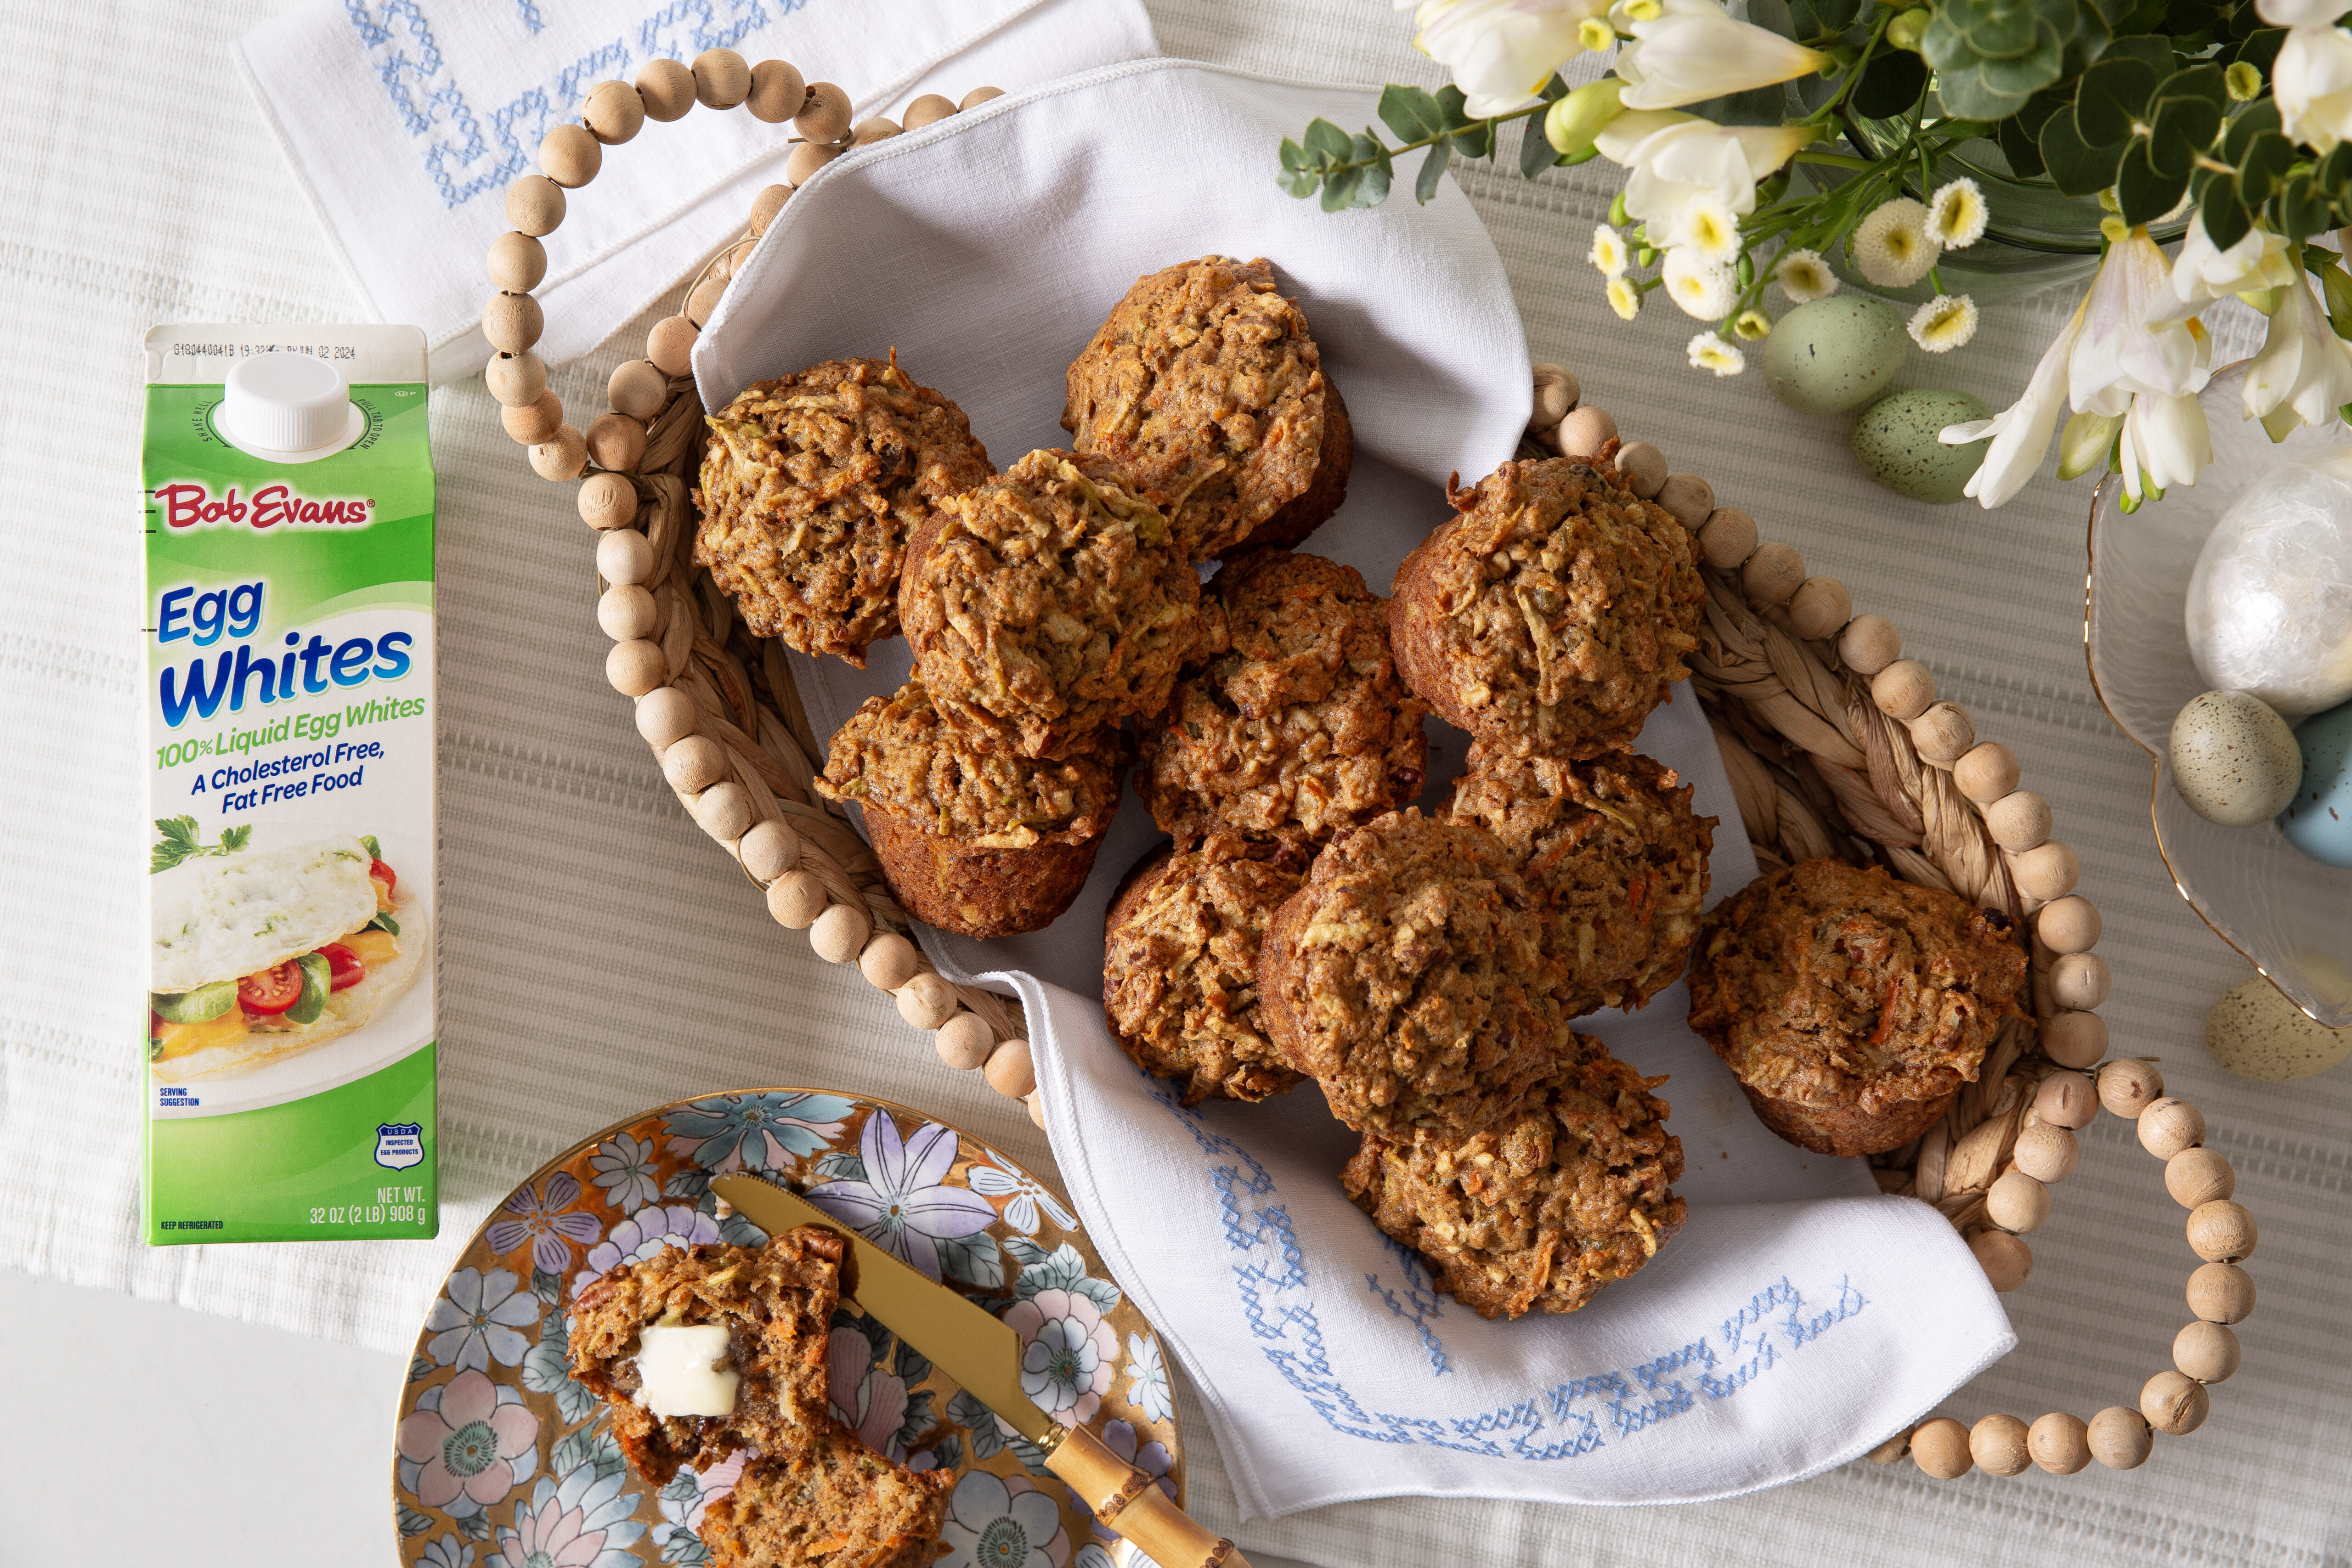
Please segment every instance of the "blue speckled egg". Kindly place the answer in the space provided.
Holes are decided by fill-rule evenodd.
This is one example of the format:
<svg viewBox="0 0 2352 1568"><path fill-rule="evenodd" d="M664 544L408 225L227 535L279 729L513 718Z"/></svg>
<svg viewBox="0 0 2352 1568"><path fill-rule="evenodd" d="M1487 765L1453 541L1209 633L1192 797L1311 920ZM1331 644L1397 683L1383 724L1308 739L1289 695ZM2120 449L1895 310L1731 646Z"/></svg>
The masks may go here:
<svg viewBox="0 0 2352 1568"><path fill-rule="evenodd" d="M2352 869L2352 702L2306 718L2294 732L2303 759L2302 778L2294 798L2276 820L2289 842L2307 856L2332 866Z"/></svg>
<svg viewBox="0 0 2352 1568"><path fill-rule="evenodd" d="M1886 391L1903 367L1908 342L1902 315L1885 302L1864 296L1845 294L1801 305L1777 320L1760 356L1768 390L1778 399L1799 413L1820 416L1843 412Z"/></svg>

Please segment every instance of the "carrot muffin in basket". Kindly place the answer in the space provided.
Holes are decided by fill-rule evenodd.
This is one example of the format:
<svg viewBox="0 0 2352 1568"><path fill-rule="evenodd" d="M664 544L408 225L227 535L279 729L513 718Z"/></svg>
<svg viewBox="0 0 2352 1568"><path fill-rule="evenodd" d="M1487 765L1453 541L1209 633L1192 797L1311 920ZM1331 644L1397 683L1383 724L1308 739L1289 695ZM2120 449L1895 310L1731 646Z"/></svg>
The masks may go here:
<svg viewBox="0 0 2352 1568"><path fill-rule="evenodd" d="M700 517L694 553L756 635L777 637L803 653L834 653L862 668L866 646L898 633L898 587L907 543L941 499L988 479L994 470L960 408L937 392L915 384L890 361L836 360L747 389L714 417L695 499Z"/></svg>
<svg viewBox="0 0 2352 1568"><path fill-rule="evenodd" d="M1162 515L1118 470L1099 459L1050 448L1028 454L998 478L947 500L910 544L900 590L900 618L915 656L914 672L950 721L968 732L997 735L1029 757L1057 757L1094 747L1093 732L1131 716L1160 713L1199 630L1199 582Z"/></svg>
<svg viewBox="0 0 2352 1568"><path fill-rule="evenodd" d="M1650 758L1609 756L1575 764L1548 757L1511 758L1477 743L1444 817L1475 823L1492 832L1517 859L1529 884L1546 898L1546 946L1560 967L1559 1003L1576 1016L1601 1008L1638 1008L1680 977L1698 926L1716 820L1690 812L1693 788Z"/></svg>
<svg viewBox="0 0 2352 1568"><path fill-rule="evenodd" d="M1276 908L1298 889L1316 846L1296 836L1256 841L1214 832L1192 848L1164 847L1138 865L1117 894L1107 915L1103 997L1108 1023L1128 1054L1148 1071L1180 1083L1185 1105L1213 1097L1255 1102L1288 1090L1300 1081L1267 1040L1259 1016L1257 971L1261 945Z"/></svg>
<svg viewBox="0 0 2352 1568"><path fill-rule="evenodd" d="M1223 827L1260 837L1295 827L1317 841L1412 802L1419 793L1426 762L1422 705L1399 682L1389 653L1385 607L1354 569L1312 555L1256 549L1225 561L1202 592L1203 646L1178 686L1164 720L1144 738L1138 779L1157 823L1181 842Z"/></svg>
<svg viewBox="0 0 2352 1568"><path fill-rule="evenodd" d="M1269 262L1209 256L1139 278L1067 372L1067 399L1061 421L1077 451L1110 458L1167 502L1179 534L1193 559L1222 556L1247 545L1294 546L1330 516L1342 502L1353 453L1352 426L1297 303L1282 295Z"/></svg>
<svg viewBox="0 0 2352 1568"><path fill-rule="evenodd" d="M1391 589L1391 632L1398 667L1407 685L1444 718L1496 750L1582 758L1631 749L1648 715L1688 673L1682 655L1696 650L1705 596L1691 537L1669 513L1614 485L1586 458L1507 462L1473 487L1447 489L1458 515L1434 530L1400 566Z"/></svg>
<svg viewBox="0 0 2352 1568"><path fill-rule="evenodd" d="M1260 1011L1266 1034L1290 1066L1318 1080L1335 1115L1349 1127L1404 1142L1419 1134L1455 1138L1489 1126L1518 1109L1569 1037L1564 1014L1549 999L1552 968L1544 953L1541 902L1520 876L1507 850L1480 827L1438 821L1409 809L1338 835L1315 860L1306 884L1277 910L1259 956Z"/></svg>
<svg viewBox="0 0 2352 1568"><path fill-rule="evenodd" d="M1764 1124L1791 1144L1846 1157L1898 1149L1943 1117L1962 1084L1977 1079L1987 1047L2011 1015L2029 964L2005 915L1979 908L1952 893L1896 881L1881 870L1816 858L1761 877L1705 917L1690 969L1690 1025L1732 1069Z"/></svg>
<svg viewBox="0 0 2352 1568"><path fill-rule="evenodd" d="M1577 1311L1602 1289L1638 1271L1684 1223L1687 1205L1669 1188L1685 1170L1681 1141L1664 1130L1669 1104L1649 1092L1666 1080L1643 1077L1611 1056L1600 1040L1576 1034L1557 1071L1508 1119L1465 1137L1398 1145L1369 1133L1340 1178L1345 1188L1383 1232L1425 1259L1437 1287L1486 1319Z"/></svg>
<svg viewBox="0 0 2352 1568"><path fill-rule="evenodd" d="M869 841L899 904L917 919L946 930L982 939L1043 928L1067 908L1085 883L1119 802L1119 738L1116 731L1095 730L1067 747L1058 761L1024 756L993 734L961 730L947 722L922 682L911 680L889 697L869 697L831 738L827 766L814 785L827 799L860 803Z"/></svg>

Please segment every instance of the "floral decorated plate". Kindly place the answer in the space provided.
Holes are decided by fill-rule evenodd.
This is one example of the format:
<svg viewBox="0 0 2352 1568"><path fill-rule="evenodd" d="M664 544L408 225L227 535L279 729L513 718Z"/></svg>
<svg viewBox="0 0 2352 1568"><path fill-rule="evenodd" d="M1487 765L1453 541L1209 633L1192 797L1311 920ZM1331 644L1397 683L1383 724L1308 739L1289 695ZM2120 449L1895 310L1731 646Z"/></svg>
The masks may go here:
<svg viewBox="0 0 2352 1568"><path fill-rule="evenodd" d="M784 1183L871 1239L1003 1317L1025 1345L1024 1388L1066 1425L1085 1425L1182 1503L1182 1448L1159 1336L1108 1277L1067 1203L1000 1153L915 1109L835 1092L781 1087L717 1094L659 1107L606 1129L561 1155L517 1187L470 1241L419 1329L395 1431L393 1498L403 1563L432 1568L619 1568L707 1561L698 1530L709 1502L735 1482L740 1457L655 1489L626 1468L601 1403L568 1376L568 1307L577 1291L609 1270L667 1247L720 1241L759 1246L766 1233L718 1204L710 1177L745 1170ZM938 1568L1123 1568L1130 1554L1043 1465L1042 1456L880 1323L838 1310L828 1343L831 1406L871 1447L915 1469L957 1472Z"/></svg>

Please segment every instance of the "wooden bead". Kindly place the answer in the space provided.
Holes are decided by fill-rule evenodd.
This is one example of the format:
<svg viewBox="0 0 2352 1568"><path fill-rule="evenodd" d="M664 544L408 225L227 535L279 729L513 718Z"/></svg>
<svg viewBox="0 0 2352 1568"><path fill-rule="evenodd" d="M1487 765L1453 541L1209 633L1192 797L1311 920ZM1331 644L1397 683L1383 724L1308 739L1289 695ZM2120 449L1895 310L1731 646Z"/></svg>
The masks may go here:
<svg viewBox="0 0 2352 1568"><path fill-rule="evenodd" d="M2184 1436L2200 1427L2210 1411L2210 1396L2200 1384L2176 1369L2168 1369L2150 1377L2140 1394L2140 1413L2154 1429L2174 1436Z"/></svg>
<svg viewBox="0 0 2352 1568"><path fill-rule="evenodd" d="M635 706L635 723L642 737L657 752L666 751L682 738L696 732L698 720L693 699L684 691L666 685L646 689Z"/></svg>
<svg viewBox="0 0 2352 1568"><path fill-rule="evenodd" d="M1047 1129L1041 1093L1034 1091L1029 1096L1025 1097L1024 1103L1033 1124L1042 1131Z"/></svg>
<svg viewBox="0 0 2352 1568"><path fill-rule="evenodd" d="M1759 536L1753 518L1737 507L1717 507L1702 526L1696 539L1704 563L1726 570L1738 568L1756 550Z"/></svg>
<svg viewBox="0 0 2352 1568"><path fill-rule="evenodd" d="M827 902L823 883L815 873L804 869L794 869L775 879L767 888L766 904L772 919L790 929L807 929L824 912Z"/></svg>
<svg viewBox="0 0 2352 1568"><path fill-rule="evenodd" d="M640 131L646 118L645 105L636 89L627 82L607 79L591 89L583 106L583 122L598 141L607 145L626 143Z"/></svg>
<svg viewBox="0 0 2352 1568"><path fill-rule="evenodd" d="M680 377L691 372L690 354L698 337L698 328L684 315L675 315L657 321L648 333L646 358L667 377Z"/></svg>
<svg viewBox="0 0 2352 1568"><path fill-rule="evenodd" d="M1808 576L1802 556L1791 546L1776 540L1759 545L1741 566L1741 588L1751 602L1769 608L1786 603Z"/></svg>
<svg viewBox="0 0 2352 1568"><path fill-rule="evenodd" d="M1914 1461L1922 1471L1937 1479L1952 1479L1967 1473L1973 1466L1969 1429L1950 1417L1937 1417L1924 1423L1912 1434L1910 1450Z"/></svg>
<svg viewBox="0 0 2352 1568"><path fill-rule="evenodd" d="M1626 487L1638 497L1646 499L1655 497L1665 483L1669 471L1664 453L1653 444L1642 440L1621 444L1614 460L1615 470ZM1559 417L1565 418L1567 411L1563 409Z"/></svg>
<svg viewBox="0 0 2352 1568"><path fill-rule="evenodd" d="M577 499L577 509L583 520L594 529L606 530L626 527L634 521L639 505L635 485L622 474L602 473L592 476L582 485Z"/></svg>
<svg viewBox="0 0 2352 1568"><path fill-rule="evenodd" d="M2209 1202L2233 1197L2236 1176L2229 1160L2218 1151L2201 1146L2181 1150L2167 1161L2164 1179L2168 1194L2183 1207L2193 1209Z"/></svg>
<svg viewBox="0 0 2352 1568"><path fill-rule="evenodd" d="M1840 637L1838 647L1840 660L1847 668L1866 678L1873 676L1900 657L1903 641L1898 628L1885 616L1871 613L1853 618Z"/></svg>
<svg viewBox="0 0 2352 1568"><path fill-rule="evenodd" d="M586 466L585 439L578 429L566 423L547 440L530 448L530 460L534 470L542 477L551 481L567 481L578 476Z"/></svg>
<svg viewBox="0 0 2352 1568"><path fill-rule="evenodd" d="M2168 1162L2177 1155L2202 1143L2206 1131L2205 1118L2193 1103L2176 1097L2154 1099L2137 1117L2138 1139L2149 1154Z"/></svg>
<svg viewBox="0 0 2352 1568"><path fill-rule="evenodd" d="M746 101L751 89L752 72L740 54L730 48L715 47L698 54L690 68L698 101L705 107L719 110L731 110Z"/></svg>
<svg viewBox="0 0 2352 1568"><path fill-rule="evenodd" d="M878 990L893 991L911 979L920 967L919 953L908 936L883 931L871 938L858 958L861 976Z"/></svg>
<svg viewBox="0 0 2352 1568"><path fill-rule="evenodd" d="M795 868L802 852L798 835L782 822L772 819L756 823L745 832L737 848L746 872L762 883L772 882Z"/></svg>
<svg viewBox="0 0 2352 1568"><path fill-rule="evenodd" d="M499 402L507 407L525 407L536 403L547 390L547 369L538 355L527 350L520 353L494 355L486 364L484 372L485 385Z"/></svg>
<svg viewBox="0 0 2352 1568"><path fill-rule="evenodd" d="M2076 953L2059 956L2050 967L2049 979L2050 995L2058 1007L2076 1010L2093 1009L2103 1004L2112 991L2112 972L2105 961L2095 953Z"/></svg>
<svg viewBox="0 0 2352 1568"><path fill-rule="evenodd" d="M1948 768L1976 744L1972 719L1963 708L1948 702L1935 703L1909 723L1909 732L1919 757L1933 765Z"/></svg>
<svg viewBox="0 0 2352 1568"><path fill-rule="evenodd" d="M886 117L873 117L856 123L852 131L852 145L860 147L869 145L901 134L901 127Z"/></svg>
<svg viewBox="0 0 2352 1568"><path fill-rule="evenodd" d="M2059 1066L2076 1070L2086 1069L2098 1061L2108 1052L2109 1036L2105 1020L2095 1012L2061 1012L2047 1021L2042 1030L2042 1044L2045 1054Z"/></svg>
<svg viewBox="0 0 2352 1568"><path fill-rule="evenodd" d="M608 683L617 691L633 697L642 696L663 685L667 678L667 661L660 645L649 641L615 643L607 655L605 667Z"/></svg>
<svg viewBox="0 0 2352 1568"><path fill-rule="evenodd" d="M780 183L766 186L755 196L750 217L750 231L755 236L763 235L782 209L792 193L791 186Z"/></svg>
<svg viewBox="0 0 2352 1568"><path fill-rule="evenodd" d="M690 810L696 822L711 837L723 842L738 841L753 823L753 807L748 792L741 784L730 779L711 786L693 800Z"/></svg>
<svg viewBox="0 0 2352 1568"><path fill-rule="evenodd" d="M1985 742L1974 747L1953 766L1954 783L1969 800L1982 807L2015 791L2021 773L2017 758L2008 747L1997 742Z"/></svg>
<svg viewBox="0 0 2352 1568"><path fill-rule="evenodd" d="M916 976L894 994L898 1009L902 1019L916 1030L936 1030L952 1018L960 1006L953 987L942 976L928 971Z"/></svg>
<svg viewBox="0 0 2352 1568"><path fill-rule="evenodd" d="M1591 404L1581 404L1568 414L1552 432L1552 444L1562 455L1593 457L1608 441L1616 439L1618 434L1615 421L1606 411Z"/></svg>
<svg viewBox="0 0 2352 1568"><path fill-rule="evenodd" d="M794 145L787 158L784 172L786 183L795 188L805 183L816 171L839 155L841 149L814 141L803 141Z"/></svg>
<svg viewBox="0 0 2352 1568"><path fill-rule="evenodd" d="M1993 1413L1979 1419L1969 1433L1969 1452L1976 1467L1996 1476L2009 1477L2020 1474L2032 1466L2027 1424L2014 1416Z"/></svg>
<svg viewBox="0 0 2352 1568"><path fill-rule="evenodd" d="M2053 825L2053 815L2045 799L2032 791L2015 790L1998 799L1981 809L1988 832L2001 848L2014 853L2026 852L2047 841Z"/></svg>
<svg viewBox="0 0 2352 1568"><path fill-rule="evenodd" d="M558 229L565 215L567 204L562 188L540 173L521 175L509 185L505 199L505 215L512 229L527 236L542 236Z"/></svg>
<svg viewBox="0 0 2352 1568"><path fill-rule="evenodd" d="M2047 1188L2042 1182L2021 1171L2013 1168L1997 1179L1986 1195L1986 1214L1993 1224L2013 1234L2032 1233L2047 1221L2051 1211L2051 1199Z"/></svg>
<svg viewBox="0 0 2352 1568"><path fill-rule="evenodd" d="M969 110L985 102L1003 95L1003 89L991 86L982 86L971 90L960 100L959 110Z"/></svg>
<svg viewBox="0 0 2352 1568"><path fill-rule="evenodd" d="M756 119L769 124L780 123L798 114L806 98L806 85L799 70L790 63L777 59L763 60L751 69L749 89L743 104Z"/></svg>
<svg viewBox="0 0 2352 1568"><path fill-rule="evenodd" d="M2078 894L2056 900L2044 906L2036 917L2035 931L2042 945L2056 954L2083 953L2095 946L2103 931L2103 919L2095 904Z"/></svg>
<svg viewBox="0 0 2352 1568"><path fill-rule="evenodd" d="M2145 1462L2153 1449L2153 1432L2140 1411L2117 1406L2102 1409L2087 1423L2085 1437L2090 1454L2106 1468L2120 1470L2133 1469Z"/></svg>
<svg viewBox="0 0 2352 1568"><path fill-rule="evenodd" d="M1905 1427L1869 1451L1864 1458L1871 1463L1883 1465L1892 1463L1908 1456L1911 1437L1916 1427Z"/></svg>
<svg viewBox="0 0 2352 1568"><path fill-rule="evenodd" d="M598 541L596 554L598 575L611 585L641 585L651 574L654 559L652 547L646 535L633 528L616 528L603 535Z"/></svg>
<svg viewBox="0 0 2352 1568"><path fill-rule="evenodd" d="M2199 1206L2189 1213L2186 1228L2189 1244L2199 1256L2208 1261L2236 1262L2252 1254L2258 1243L2258 1228L2252 1216L2244 1207L2227 1199L2216 1199Z"/></svg>
<svg viewBox="0 0 2352 1568"><path fill-rule="evenodd" d="M697 794L719 781L729 774L730 767L726 749L717 739L694 733L675 742L662 753L661 765L665 779L674 789L688 794Z"/></svg>
<svg viewBox="0 0 2352 1568"><path fill-rule="evenodd" d="M1824 640L1837 634L1851 618L1853 602L1850 591L1835 578L1817 575L1807 579L1793 594L1787 608L1790 628L1801 638L1812 641Z"/></svg>
<svg viewBox="0 0 2352 1568"><path fill-rule="evenodd" d="M649 435L645 423L625 414L609 411L598 416L584 432L584 439L591 459L600 467L617 475L633 472L642 460Z"/></svg>
<svg viewBox="0 0 2352 1568"><path fill-rule="evenodd" d="M1925 712L1935 702L1935 679L1923 664L1912 660L1898 660L1881 670L1871 681L1871 694L1874 705L1886 715L1905 723Z"/></svg>
<svg viewBox="0 0 2352 1568"><path fill-rule="evenodd" d="M1970 1250L1983 1269L1993 1291L2004 1294L2021 1287L2031 1276L2033 1260L2029 1245L2015 1235L1997 1228L1976 1231L1967 1240Z"/></svg>
<svg viewBox="0 0 2352 1568"><path fill-rule="evenodd" d="M544 330L543 310L531 295L499 292L490 297L484 308L480 327L493 349L507 354L518 354L531 348Z"/></svg>
<svg viewBox="0 0 2352 1568"><path fill-rule="evenodd" d="M633 360L617 366L608 380L608 399L614 410L637 419L651 421L667 402L667 377L648 360Z"/></svg>
<svg viewBox="0 0 2352 1568"><path fill-rule="evenodd" d="M536 236L518 231L509 231L493 241L486 256L486 272L496 287L503 292L527 293L535 288L545 276L547 262L544 246Z"/></svg>
<svg viewBox="0 0 2352 1568"><path fill-rule="evenodd" d="M2106 1063L2100 1070L2095 1080L2102 1105L2111 1113L2136 1122L2148 1106L2163 1098L2163 1078L2153 1063L2140 1059L2122 1058Z"/></svg>
<svg viewBox="0 0 2352 1568"><path fill-rule="evenodd" d="M583 125L566 123L549 128L539 148L538 162L541 171L551 182L569 190L590 184L601 169L602 143Z"/></svg>
<svg viewBox="0 0 2352 1568"><path fill-rule="evenodd" d="M2224 1325L2199 1320L2185 1325L2176 1336L2172 1349L2175 1366L2180 1373L2202 1385L2226 1381L2242 1364L2242 1348L2236 1335Z"/></svg>
<svg viewBox="0 0 2352 1568"><path fill-rule="evenodd" d="M2037 1092L2033 1110L2042 1122L2072 1131L2087 1125L2097 1114L2098 1100L2091 1081L2079 1072L2059 1071L2044 1079Z"/></svg>
<svg viewBox="0 0 2352 1568"><path fill-rule="evenodd" d="M691 70L676 59L662 58L649 61L635 81L646 117L665 123L679 120L692 109L697 101L695 82Z"/></svg>
<svg viewBox="0 0 2352 1568"><path fill-rule="evenodd" d="M908 104L904 113L903 121L906 130L911 131L952 116L958 111L956 103L943 95L936 93L928 93L918 98Z"/></svg>
<svg viewBox="0 0 2352 1568"><path fill-rule="evenodd" d="M824 145L840 141L850 130L852 107L850 98L841 87L830 82L822 81L809 84L804 103L794 118L793 128L807 144Z"/></svg>
<svg viewBox="0 0 2352 1568"><path fill-rule="evenodd" d="M2035 1464L2046 1472L2063 1476L2081 1472L2091 1461L2087 1423L2066 1412L2050 1412L2036 1420L2028 1431L2028 1449Z"/></svg>
<svg viewBox="0 0 2352 1568"><path fill-rule="evenodd" d="M627 642L651 638L658 615L650 592L637 585L617 585L608 588L599 598L597 616L600 628L614 642Z"/></svg>
<svg viewBox="0 0 2352 1568"><path fill-rule="evenodd" d="M848 904L834 904L820 914L810 928L810 945L816 956L827 963L843 964L856 960L872 932L872 918L866 909Z"/></svg>
<svg viewBox="0 0 2352 1568"><path fill-rule="evenodd" d="M1539 362L1532 365L1532 392L1529 428L1539 431L1552 429L1580 400L1580 385L1575 374L1563 366L1549 362Z"/></svg>
<svg viewBox="0 0 2352 1568"><path fill-rule="evenodd" d="M510 438L526 445L534 445L551 437L564 423L560 398L551 390L543 392L535 402L520 407L502 407L501 422Z"/></svg>
<svg viewBox="0 0 2352 1568"><path fill-rule="evenodd" d="M935 1049L941 1061L953 1071L965 1071L981 1069L998 1045L992 1028L976 1013L964 1011L949 1019L935 1034Z"/></svg>
<svg viewBox="0 0 2352 1568"><path fill-rule="evenodd" d="M698 328L707 323L715 312L729 281L714 269L700 279L690 292L685 304L685 313L688 320Z"/></svg>
<svg viewBox="0 0 2352 1568"><path fill-rule="evenodd" d="M1031 1048L1026 1040L1010 1039L998 1045L984 1063L982 1072L991 1087L1007 1097L1023 1098L1036 1088Z"/></svg>
<svg viewBox="0 0 2352 1568"><path fill-rule="evenodd" d="M2080 1159L2080 1145L2074 1133L2053 1124L2039 1123L2020 1131L2011 1157L2016 1169L2046 1185L2063 1181L2076 1169Z"/></svg>
<svg viewBox="0 0 2352 1568"><path fill-rule="evenodd" d="M2010 858L2011 872L2017 887L2028 896L2042 902L2055 901L2072 892L2080 879L2080 861L2072 849L2061 841L2052 840L2033 849Z"/></svg>
<svg viewBox="0 0 2352 1568"><path fill-rule="evenodd" d="M2245 1320L2255 1307L2256 1289L2249 1273L2231 1263L2210 1260L2191 1272L2186 1290L2187 1304L2200 1321L2233 1325Z"/></svg>

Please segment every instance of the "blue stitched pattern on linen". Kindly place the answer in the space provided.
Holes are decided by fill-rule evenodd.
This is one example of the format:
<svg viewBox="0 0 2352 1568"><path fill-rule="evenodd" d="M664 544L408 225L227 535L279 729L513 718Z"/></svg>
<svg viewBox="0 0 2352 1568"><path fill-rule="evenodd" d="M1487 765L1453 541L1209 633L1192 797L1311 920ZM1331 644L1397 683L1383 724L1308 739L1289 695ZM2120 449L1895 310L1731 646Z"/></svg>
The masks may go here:
<svg viewBox="0 0 2352 1568"><path fill-rule="evenodd" d="M1381 1286L1377 1273L1365 1275L1368 1291L1385 1304L1392 1314L1412 1322L1419 1334L1433 1367L1433 1375L1444 1375L1451 1368L1439 1335L1429 1325L1429 1320L1444 1316L1442 1304L1432 1287L1432 1280L1417 1256L1383 1233L1381 1246L1396 1259L1404 1275L1402 1286L1405 1301L1402 1304L1394 1292Z"/></svg>
<svg viewBox="0 0 2352 1568"><path fill-rule="evenodd" d="M535 35L544 30L546 25L537 5L531 0L515 0L519 16L529 32Z"/></svg>

